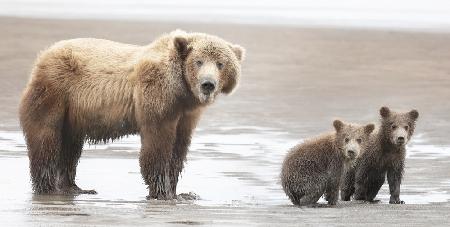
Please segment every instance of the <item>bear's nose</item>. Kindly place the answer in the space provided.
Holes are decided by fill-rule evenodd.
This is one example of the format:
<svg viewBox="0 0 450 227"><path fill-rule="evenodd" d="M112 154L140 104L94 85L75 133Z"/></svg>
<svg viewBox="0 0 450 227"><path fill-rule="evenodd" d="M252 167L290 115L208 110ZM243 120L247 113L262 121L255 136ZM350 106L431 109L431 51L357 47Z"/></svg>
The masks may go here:
<svg viewBox="0 0 450 227"><path fill-rule="evenodd" d="M202 91L204 94L208 94L210 93L214 90L216 86L214 81L208 80L207 80L203 82L202 81L201 86Z"/></svg>
<svg viewBox="0 0 450 227"><path fill-rule="evenodd" d="M351 157L355 156L355 151L351 150L348 150L347 152L349 156L353 156Z"/></svg>
<svg viewBox="0 0 450 227"><path fill-rule="evenodd" d="M404 143L405 142L405 138L401 136L402 137L398 137L397 140L399 143Z"/></svg>

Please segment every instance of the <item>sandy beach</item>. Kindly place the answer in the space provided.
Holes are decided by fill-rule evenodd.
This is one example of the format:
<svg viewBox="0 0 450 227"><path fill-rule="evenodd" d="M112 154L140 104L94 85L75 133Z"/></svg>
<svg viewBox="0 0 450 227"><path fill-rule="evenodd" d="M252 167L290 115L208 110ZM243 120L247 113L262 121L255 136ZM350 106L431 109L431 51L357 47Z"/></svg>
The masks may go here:
<svg viewBox="0 0 450 227"><path fill-rule="evenodd" d="M450 33L326 28L311 28L253 25L167 23L128 21L26 19L0 16L0 75L2 80L0 86L0 223L5 226L47 225L52 226L72 226L80 224L88 226L177 225L258 225L269 226L309 224L340 225L434 225L448 225L450 209L450 77ZM87 146L79 164L77 178L80 187L97 190L98 194L72 197L50 196L33 196L28 175L28 159L17 117L18 102L29 77L30 70L37 53L58 40L83 37L92 37L142 45L148 44L161 34L178 28L190 31L211 33L247 48L247 58L243 65L243 75L239 88L232 96L222 97L204 114L196 131L178 192L196 192L202 198L194 202L177 202L145 201L146 189L140 176L138 162L139 136L130 136L114 143ZM406 170L401 196L406 205L388 205L388 190L385 184L378 197L382 202L375 204L352 202L343 202L335 207L303 208L293 207L282 191L278 179L280 166L287 149L307 138L332 129L332 120L338 118L359 123L372 122L378 123L378 109L383 105L402 110L418 109L420 113L415 135L408 147Z"/></svg>

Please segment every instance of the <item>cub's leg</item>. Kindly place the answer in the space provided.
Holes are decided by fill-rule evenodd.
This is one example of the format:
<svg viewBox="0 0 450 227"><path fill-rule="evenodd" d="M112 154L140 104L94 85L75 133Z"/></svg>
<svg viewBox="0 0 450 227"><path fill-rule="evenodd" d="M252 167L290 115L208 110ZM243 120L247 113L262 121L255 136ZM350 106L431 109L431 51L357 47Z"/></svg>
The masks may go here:
<svg viewBox="0 0 450 227"><path fill-rule="evenodd" d="M399 196L400 194L400 187L402 176L403 168L392 168L387 171L387 176L389 185L390 193L390 199L389 203L392 204L404 204L404 201L400 200Z"/></svg>
<svg viewBox="0 0 450 227"><path fill-rule="evenodd" d="M324 193L324 187L322 186L311 186L307 188L303 188L304 194L305 195L298 199L298 204L295 204L300 206L311 205L316 204L317 202Z"/></svg>
<svg viewBox="0 0 450 227"><path fill-rule="evenodd" d="M366 196L365 200L368 201L373 202L380 189L384 183L386 173L384 172L380 172L382 173L377 173L370 176L367 183L368 187L367 188Z"/></svg>
<svg viewBox="0 0 450 227"><path fill-rule="evenodd" d="M316 204L317 202L324 194L326 190L326 178L316 175L316 177L310 176L306 177L303 183L296 185L294 184L290 186L292 187L291 194L294 195L291 199L295 205L303 206Z"/></svg>
<svg viewBox="0 0 450 227"><path fill-rule="evenodd" d="M329 205L336 205L337 202L339 197L339 191L340 177L331 177L328 181L326 186L325 197L325 198Z"/></svg>
<svg viewBox="0 0 450 227"><path fill-rule="evenodd" d="M355 168L350 168L348 169L347 169L342 178L341 193L341 200L346 201L350 201L352 195L354 194L355 190Z"/></svg>
<svg viewBox="0 0 450 227"><path fill-rule="evenodd" d="M357 200L365 200L368 188L368 178L369 176L368 171L369 171L367 167L361 166L362 167L357 167L355 171L355 186L354 199Z"/></svg>

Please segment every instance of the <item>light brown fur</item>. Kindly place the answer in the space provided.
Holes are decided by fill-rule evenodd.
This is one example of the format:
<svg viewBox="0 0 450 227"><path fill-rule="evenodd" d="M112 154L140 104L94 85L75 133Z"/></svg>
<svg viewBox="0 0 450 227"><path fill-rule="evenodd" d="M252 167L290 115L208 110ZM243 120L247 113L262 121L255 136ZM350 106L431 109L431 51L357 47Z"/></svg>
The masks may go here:
<svg viewBox="0 0 450 227"><path fill-rule="evenodd" d="M364 152L367 141L370 134L374 128L373 124L361 126L350 124L345 124L337 119L333 124L337 132L327 134L308 140L301 144L291 149L285 159L282 167L281 180L283 188L293 204L302 206L316 203L323 194L330 205L333 205L337 203L340 182L343 171L346 167L351 166L360 153ZM360 139L360 143L355 141Z"/></svg>
<svg viewBox="0 0 450 227"><path fill-rule="evenodd" d="M149 198L170 199L175 197L178 178L183 166L193 130L204 108L213 102L216 96L221 93L229 94L237 85L240 75L240 65L244 55L244 49L214 36L198 33L188 33L178 30L162 36L147 46L138 46L97 39L75 39L58 42L48 49L42 52L36 61L31 77L20 104L20 120L27 143L33 188L36 193L95 193L95 191L85 191L78 188L75 183L76 166L85 140L93 143L110 141L131 134L140 134L141 140L140 167L145 182L149 187ZM204 77L216 84L214 89L205 93L201 83ZM213 67L207 68L195 63L200 59L210 65L217 65L216 71ZM219 69L219 61L223 66Z"/></svg>

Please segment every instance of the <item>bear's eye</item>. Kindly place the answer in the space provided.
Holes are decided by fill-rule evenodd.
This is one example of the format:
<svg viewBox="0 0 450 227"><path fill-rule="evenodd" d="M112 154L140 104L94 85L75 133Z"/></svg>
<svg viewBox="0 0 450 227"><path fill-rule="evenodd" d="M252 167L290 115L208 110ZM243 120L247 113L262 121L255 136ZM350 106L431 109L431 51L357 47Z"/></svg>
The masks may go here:
<svg viewBox="0 0 450 227"><path fill-rule="evenodd" d="M398 127L396 125L392 125L391 127L392 129L396 129Z"/></svg>
<svg viewBox="0 0 450 227"><path fill-rule="evenodd" d="M198 60L194 63L199 67L203 65L203 61L199 60Z"/></svg>
<svg viewBox="0 0 450 227"><path fill-rule="evenodd" d="M224 66L224 64L220 62L217 62L217 66L220 71Z"/></svg>
<svg viewBox="0 0 450 227"><path fill-rule="evenodd" d="M359 142L359 145L362 141L362 138L361 140L360 138L356 140L358 144Z"/></svg>
<svg viewBox="0 0 450 227"><path fill-rule="evenodd" d="M349 138L345 138L344 142L345 140L345 143L348 143L350 139Z"/></svg>
<svg viewBox="0 0 450 227"><path fill-rule="evenodd" d="M407 132L409 128L409 126L404 126L404 128Z"/></svg>

